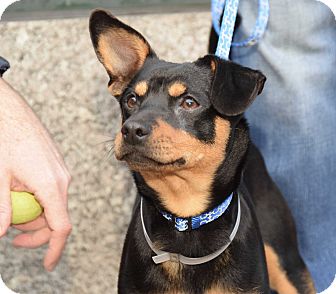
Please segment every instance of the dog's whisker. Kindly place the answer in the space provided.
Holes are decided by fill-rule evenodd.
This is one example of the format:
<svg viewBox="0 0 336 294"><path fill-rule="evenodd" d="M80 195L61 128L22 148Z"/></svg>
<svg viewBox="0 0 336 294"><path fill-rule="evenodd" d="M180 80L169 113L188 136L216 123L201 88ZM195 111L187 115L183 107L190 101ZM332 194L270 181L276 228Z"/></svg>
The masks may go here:
<svg viewBox="0 0 336 294"><path fill-rule="evenodd" d="M97 143L92 146L99 146L103 144L107 144L110 143L114 144L114 140L113 138L106 140L105 140Z"/></svg>
<svg viewBox="0 0 336 294"><path fill-rule="evenodd" d="M111 147L107 154L107 159L110 159L113 154L114 156L115 152L114 147L115 146Z"/></svg>

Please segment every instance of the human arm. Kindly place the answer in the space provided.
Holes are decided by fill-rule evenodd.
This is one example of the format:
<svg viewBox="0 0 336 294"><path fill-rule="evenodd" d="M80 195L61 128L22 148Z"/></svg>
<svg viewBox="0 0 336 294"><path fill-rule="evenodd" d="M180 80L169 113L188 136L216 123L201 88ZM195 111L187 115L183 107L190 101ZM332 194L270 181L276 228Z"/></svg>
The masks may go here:
<svg viewBox="0 0 336 294"><path fill-rule="evenodd" d="M44 214L35 221L22 225L14 226L19 229L30 232L18 235L12 242L16 246L34 248L49 242L49 247L44 260L44 267L50 271L54 268L60 258L68 236L72 230L67 209L67 192L70 181L69 173L60 154L47 131L32 110L18 93L6 82L0 77L0 206L0 237L5 234L10 224L11 218L11 211L10 190L19 191L27 191L33 193L44 209Z"/></svg>

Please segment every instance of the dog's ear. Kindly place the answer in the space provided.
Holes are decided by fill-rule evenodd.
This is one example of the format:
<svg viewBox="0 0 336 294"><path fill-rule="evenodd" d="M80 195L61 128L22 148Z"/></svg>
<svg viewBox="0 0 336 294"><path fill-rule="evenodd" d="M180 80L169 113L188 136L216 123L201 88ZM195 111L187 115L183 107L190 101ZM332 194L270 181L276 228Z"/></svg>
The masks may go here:
<svg viewBox="0 0 336 294"><path fill-rule="evenodd" d="M227 116L234 116L242 114L247 108L262 91L266 80L266 77L259 71L244 67L233 62L224 60L214 55L206 55L206 56L196 61L196 64L200 66L207 66L211 71L213 76L212 87L210 94L210 98L213 106L220 114Z"/></svg>
<svg viewBox="0 0 336 294"><path fill-rule="evenodd" d="M95 10L91 15L89 24L91 39L96 53L99 60L104 66L110 78L108 86L111 93L117 97L122 94L127 85L142 67L146 59L150 55L155 55L148 43L142 35L132 28L120 21L108 12L103 10Z"/></svg>

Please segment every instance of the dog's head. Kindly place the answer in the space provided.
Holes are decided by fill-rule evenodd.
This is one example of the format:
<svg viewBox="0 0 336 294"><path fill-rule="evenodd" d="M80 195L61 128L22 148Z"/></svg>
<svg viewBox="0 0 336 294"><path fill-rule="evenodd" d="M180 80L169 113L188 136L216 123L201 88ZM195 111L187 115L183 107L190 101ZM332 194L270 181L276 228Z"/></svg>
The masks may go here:
<svg viewBox="0 0 336 294"><path fill-rule="evenodd" d="M167 62L159 59L143 36L138 32L120 21L106 11L98 10L92 13L90 20L90 28L91 38L97 55L109 75L108 89L119 101L122 113L122 127L115 141L115 152L117 159L126 161L132 170L142 173L150 172L171 173L187 170L209 171L210 166L212 173L225 158L225 151L231 129L231 122L242 114L262 90L266 78L259 72L219 58L213 55L208 55L193 62L179 64Z"/></svg>

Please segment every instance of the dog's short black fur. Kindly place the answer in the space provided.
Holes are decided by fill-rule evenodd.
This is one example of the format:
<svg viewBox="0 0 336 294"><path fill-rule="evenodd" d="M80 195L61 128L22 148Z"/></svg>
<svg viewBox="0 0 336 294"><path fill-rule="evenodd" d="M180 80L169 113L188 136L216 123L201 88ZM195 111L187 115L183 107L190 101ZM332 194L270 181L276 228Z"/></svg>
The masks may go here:
<svg viewBox="0 0 336 294"><path fill-rule="evenodd" d="M108 86L110 91L119 101L122 113L122 127L115 140L115 152L117 159L126 161L132 172L140 195L144 200L144 220L148 233L156 248L193 257L208 255L227 243L237 217L238 193L241 199L241 220L238 232L232 243L219 257L205 264L190 266L170 261L155 265L151 258L154 254L145 240L140 218L139 200L137 201L124 246L120 269L118 288L121 293L269 293L270 287L281 293L314 293L314 288L309 274L298 252L294 221L279 191L267 173L262 157L254 145L250 142L247 124L242 114L262 90L266 79L262 73L219 58L213 55L208 55L194 62L179 64L167 62L159 59L143 36L105 11L97 10L91 15L90 30L92 41L98 57L105 67L110 79ZM179 232L161 215L160 210L168 211L176 216L189 217L208 211L222 202L233 191L233 200L225 214L216 220L195 230Z"/></svg>

